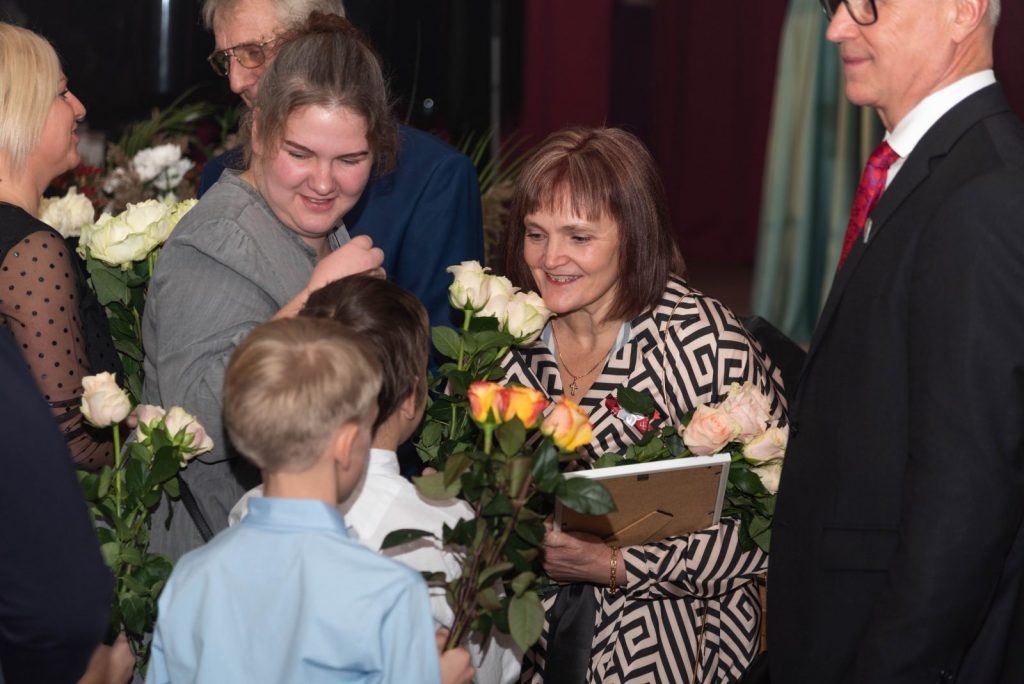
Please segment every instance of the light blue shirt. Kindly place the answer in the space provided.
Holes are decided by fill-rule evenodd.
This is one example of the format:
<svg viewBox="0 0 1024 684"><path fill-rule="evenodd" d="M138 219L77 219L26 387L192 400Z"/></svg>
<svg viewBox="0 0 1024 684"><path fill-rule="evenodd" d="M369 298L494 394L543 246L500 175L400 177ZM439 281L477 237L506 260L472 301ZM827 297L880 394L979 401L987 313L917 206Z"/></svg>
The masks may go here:
<svg viewBox="0 0 1024 684"><path fill-rule="evenodd" d="M285 683L352 682L379 684L440 683L440 671L426 584L418 573L361 545L347 534L342 514L320 501L258 497L249 502L249 513L241 523L217 535L210 543L181 557L161 595L147 682Z"/></svg>

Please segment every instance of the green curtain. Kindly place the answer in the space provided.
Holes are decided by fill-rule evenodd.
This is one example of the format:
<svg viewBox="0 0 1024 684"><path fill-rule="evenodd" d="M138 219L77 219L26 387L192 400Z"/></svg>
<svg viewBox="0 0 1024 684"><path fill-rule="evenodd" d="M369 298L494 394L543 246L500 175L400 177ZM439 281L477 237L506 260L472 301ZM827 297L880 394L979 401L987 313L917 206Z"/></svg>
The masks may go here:
<svg viewBox="0 0 1024 684"><path fill-rule="evenodd" d="M758 241L751 298L753 312L770 321L795 340L808 342L834 276L854 192L864 163L883 133L874 111L850 105L845 98L837 48L825 40L826 19L817 0L791 0L783 30L765 168Z"/></svg>

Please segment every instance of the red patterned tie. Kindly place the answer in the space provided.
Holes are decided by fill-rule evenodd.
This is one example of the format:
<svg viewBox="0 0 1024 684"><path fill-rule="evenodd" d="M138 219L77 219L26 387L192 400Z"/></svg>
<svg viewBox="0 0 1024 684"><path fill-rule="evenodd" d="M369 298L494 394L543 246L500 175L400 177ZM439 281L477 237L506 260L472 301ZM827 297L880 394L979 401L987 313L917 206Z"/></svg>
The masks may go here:
<svg viewBox="0 0 1024 684"><path fill-rule="evenodd" d="M888 168L900 157L884 140L873 152L869 158L855 195L837 269L841 268L850 250L864 227L866 220L885 188Z"/></svg>

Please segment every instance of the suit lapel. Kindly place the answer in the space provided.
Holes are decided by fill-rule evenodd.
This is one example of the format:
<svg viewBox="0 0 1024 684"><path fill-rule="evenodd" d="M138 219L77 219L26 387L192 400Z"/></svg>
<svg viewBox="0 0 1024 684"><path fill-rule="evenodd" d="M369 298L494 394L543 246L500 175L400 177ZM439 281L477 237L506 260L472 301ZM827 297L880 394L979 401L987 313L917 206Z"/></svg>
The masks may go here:
<svg viewBox="0 0 1024 684"><path fill-rule="evenodd" d="M837 273L813 334L807 357L801 375L801 385L813 362L816 352L827 333L839 303L862 258L877 240L877 236L886 228L891 217L910 195L926 180L933 169L967 131L985 117L1007 111L1009 107L999 84L992 84L974 93L955 106L935 123L913 149L891 184L882 195L869 217L872 225L865 244L863 236L855 242L842 269Z"/></svg>

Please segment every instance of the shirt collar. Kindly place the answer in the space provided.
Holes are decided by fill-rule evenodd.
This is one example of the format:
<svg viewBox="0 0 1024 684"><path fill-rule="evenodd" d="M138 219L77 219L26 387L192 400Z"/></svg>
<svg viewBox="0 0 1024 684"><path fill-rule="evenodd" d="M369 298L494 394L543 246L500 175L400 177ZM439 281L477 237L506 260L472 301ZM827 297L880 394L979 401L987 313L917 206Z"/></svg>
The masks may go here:
<svg viewBox="0 0 1024 684"><path fill-rule="evenodd" d="M248 499L248 512L241 524L265 527L276 527L325 530L348 536L343 515L336 509L321 501L309 499L299 499L259 496Z"/></svg>
<svg viewBox="0 0 1024 684"><path fill-rule="evenodd" d="M940 118L961 101L977 91L996 82L994 72L990 69L977 72L961 79L931 94L920 101L885 138L902 159L906 158L925 134Z"/></svg>
<svg viewBox="0 0 1024 684"><path fill-rule="evenodd" d="M609 352L608 356L610 357L614 355L630 341L632 333L632 327L630 321L624 321L621 326L615 342ZM553 356L556 352L554 334L551 325L553 319L549 319L541 333L539 340L549 351Z"/></svg>

